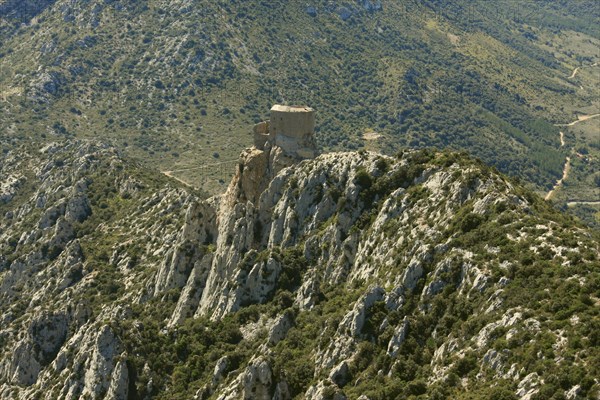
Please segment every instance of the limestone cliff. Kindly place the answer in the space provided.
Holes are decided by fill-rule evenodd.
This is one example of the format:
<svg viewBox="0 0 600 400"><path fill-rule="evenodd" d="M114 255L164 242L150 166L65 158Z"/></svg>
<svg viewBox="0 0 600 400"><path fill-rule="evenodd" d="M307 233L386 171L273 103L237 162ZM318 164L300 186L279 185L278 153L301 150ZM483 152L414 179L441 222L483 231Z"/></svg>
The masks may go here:
<svg viewBox="0 0 600 400"><path fill-rule="evenodd" d="M290 155L275 143L243 151L233 180L223 195L208 199L126 162L110 147L86 143L62 143L38 150L19 148L2 157L0 244L0 398L75 398L322 399L378 399L426 395L432 398L457 398L464 395L531 398L556 394L570 398L596 395L599 389L591 365L598 359L595 285L598 280L598 242L591 232L546 206L543 201L480 163L459 154L408 150L392 158L369 152L324 154L310 159Z"/></svg>

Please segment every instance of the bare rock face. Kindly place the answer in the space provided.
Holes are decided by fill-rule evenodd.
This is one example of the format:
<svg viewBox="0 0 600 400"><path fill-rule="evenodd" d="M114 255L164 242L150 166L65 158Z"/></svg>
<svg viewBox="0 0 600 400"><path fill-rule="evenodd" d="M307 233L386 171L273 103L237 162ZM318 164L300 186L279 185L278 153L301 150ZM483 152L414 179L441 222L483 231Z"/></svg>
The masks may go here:
<svg viewBox="0 0 600 400"><path fill-rule="evenodd" d="M387 351L389 355L394 359L398 354L400 347L405 340L406 339L409 327L409 320L405 316L401 324L397 326L395 330L393 335L388 344Z"/></svg>
<svg viewBox="0 0 600 400"><path fill-rule="evenodd" d="M226 388L220 393L224 393L216 398L220 400L232 400L236 399L253 400L286 400L291 399L285 384L274 384L274 379L272 370L269 362L264 357L257 357L249 362L247 366L239 376Z"/></svg>
<svg viewBox="0 0 600 400"><path fill-rule="evenodd" d="M10 202L14 197L18 188L22 185L25 179L19 175L12 175L14 176L9 176L4 180L0 184L0 204Z"/></svg>
<svg viewBox="0 0 600 400"><path fill-rule="evenodd" d="M28 96L30 99L41 102L48 102L53 97L58 95L64 83L65 79L62 73L53 71L48 72L42 72L32 81Z"/></svg>
<svg viewBox="0 0 600 400"><path fill-rule="evenodd" d="M120 366L121 371L116 370L115 360L115 356L121 353L119 342L112 331L108 326L102 326L97 334L91 351L91 355L87 361L89 365L86 369L84 381L84 386L82 392L82 396L89 395L96 399L100 393L107 391L111 384L112 374L106 373L112 370L115 375L116 381L123 380L123 365ZM117 381L116 387L121 386Z"/></svg>
<svg viewBox="0 0 600 400"><path fill-rule="evenodd" d="M107 399L122 400L128 400L129 373L127 368L126 361L120 360L115 367L112 374L109 388L106 397Z"/></svg>
<svg viewBox="0 0 600 400"><path fill-rule="evenodd" d="M193 268L182 291L181 295L169 324L171 326L175 326L183 322L185 319L193 316L197 309L212 262L213 258L212 254L209 253L204 255L199 259L194 262Z"/></svg>
<svg viewBox="0 0 600 400"><path fill-rule="evenodd" d="M292 317L290 313L284 313L277 318L272 325L269 330L268 337L268 344L275 345L279 342L284 339L286 335L289 330L293 325L293 321Z"/></svg>
<svg viewBox="0 0 600 400"><path fill-rule="evenodd" d="M541 380L536 372L534 372L529 374L519 382L518 387L516 394L520 399L525 400L530 400L538 391L538 387L543 384L543 380Z"/></svg>
<svg viewBox="0 0 600 400"><path fill-rule="evenodd" d="M345 386L348 382L350 378L350 372L348 364L346 361L342 361L342 362L332 369L330 373L329 377L337 386L341 387Z"/></svg>
<svg viewBox="0 0 600 400"><path fill-rule="evenodd" d="M268 152L254 148L245 150L240 157L239 170L239 187L240 191L245 197L248 200L255 204L260 194L269 183L268 165L269 163Z"/></svg>
<svg viewBox="0 0 600 400"><path fill-rule="evenodd" d="M67 202L65 212L65 216L68 220L80 222L83 222L87 217L91 215L91 210L90 203L88 197L84 194L77 194Z"/></svg>
<svg viewBox="0 0 600 400"><path fill-rule="evenodd" d="M212 381L212 385L215 386L223 379L223 376L225 372L229 366L229 358L225 356L219 359L216 364L213 373Z"/></svg>
<svg viewBox="0 0 600 400"><path fill-rule="evenodd" d="M20 343L14 350L13 356L9 363L3 363L1 371L5 379L14 384L26 385L30 385L36 382L39 373L42 367L35 357L35 352L31 343Z"/></svg>
<svg viewBox="0 0 600 400"><path fill-rule="evenodd" d="M339 390L332 387L330 383L326 385L322 380L319 383L310 387L305 394L305 398L309 399L318 400L325 400L329 399L338 400L347 400L346 396Z"/></svg>
<svg viewBox="0 0 600 400"><path fill-rule="evenodd" d="M255 398L259 400L271 400L270 388L272 383L272 372L269 363L264 360L257 360L254 362L249 364L244 374L243 385L243 395L245 399Z"/></svg>
<svg viewBox="0 0 600 400"><path fill-rule="evenodd" d="M185 219L185 223L174 247L168 250L167 256L164 260L156 278L154 292L158 294L170 289L184 287L190 278L190 273L193 269L197 278L203 275L202 266L206 264L211 256L207 252L207 245L211 243L216 233L216 218L215 205L211 203L193 203L188 208ZM197 268L193 267L198 264Z"/></svg>

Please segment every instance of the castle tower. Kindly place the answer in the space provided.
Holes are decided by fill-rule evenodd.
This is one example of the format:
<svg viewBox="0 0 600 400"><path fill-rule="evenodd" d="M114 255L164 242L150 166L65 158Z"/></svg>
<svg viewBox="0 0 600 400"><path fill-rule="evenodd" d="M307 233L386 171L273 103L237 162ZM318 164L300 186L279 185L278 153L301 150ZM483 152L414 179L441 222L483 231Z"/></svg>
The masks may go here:
<svg viewBox="0 0 600 400"><path fill-rule="evenodd" d="M275 105L270 110L270 120L259 123L254 126L254 144L257 149L262 150L267 146L277 146L283 151L285 155L298 159L313 158L317 155L317 150L316 143L313 137L315 128L315 110L306 106L297 106Z"/></svg>
<svg viewBox="0 0 600 400"><path fill-rule="evenodd" d="M315 122L315 113L312 108L304 106L296 106L274 105L270 111L270 136L275 137L279 135L283 135L290 138L295 138L299 140L303 140L310 137L314 134Z"/></svg>

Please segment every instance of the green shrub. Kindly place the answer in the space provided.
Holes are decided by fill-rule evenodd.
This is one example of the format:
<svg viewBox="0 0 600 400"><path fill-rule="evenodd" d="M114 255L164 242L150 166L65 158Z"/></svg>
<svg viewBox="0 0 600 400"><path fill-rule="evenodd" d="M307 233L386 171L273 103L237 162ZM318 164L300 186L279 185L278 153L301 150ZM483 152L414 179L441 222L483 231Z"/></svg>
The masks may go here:
<svg viewBox="0 0 600 400"><path fill-rule="evenodd" d="M479 226L484 220L484 219L481 215L472 213L468 213L459 223L459 229L464 233L470 232Z"/></svg>
<svg viewBox="0 0 600 400"><path fill-rule="evenodd" d="M355 179L356 183L364 189L369 189L373 183L373 180L372 176L368 173L364 167L359 167L356 172L355 177Z"/></svg>

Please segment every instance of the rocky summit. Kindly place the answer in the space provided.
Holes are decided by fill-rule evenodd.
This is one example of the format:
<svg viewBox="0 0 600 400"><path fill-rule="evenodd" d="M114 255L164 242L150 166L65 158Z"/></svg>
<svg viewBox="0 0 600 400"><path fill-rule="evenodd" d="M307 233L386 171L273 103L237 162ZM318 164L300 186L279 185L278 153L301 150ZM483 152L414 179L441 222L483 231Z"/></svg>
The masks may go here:
<svg viewBox="0 0 600 400"><path fill-rule="evenodd" d="M367 151L308 155L282 138L258 136L260 144L243 152L226 193L211 198L128 160L112 147L93 142L70 140L15 148L0 157L0 398L29 399L405 399L487 398L498 399L598 398L600 394L599 243L597 234L557 211L538 197L493 169L460 153L408 149L390 157ZM256 135L270 136L266 123L254 130Z"/></svg>

